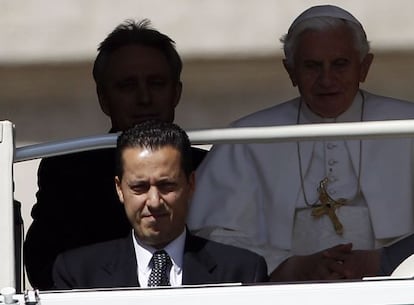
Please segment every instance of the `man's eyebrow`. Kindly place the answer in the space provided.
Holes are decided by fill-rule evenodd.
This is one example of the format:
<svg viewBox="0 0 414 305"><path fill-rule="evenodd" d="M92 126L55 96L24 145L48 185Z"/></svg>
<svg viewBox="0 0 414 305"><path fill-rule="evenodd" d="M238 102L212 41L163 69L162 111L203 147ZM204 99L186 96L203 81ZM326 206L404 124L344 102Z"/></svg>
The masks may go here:
<svg viewBox="0 0 414 305"><path fill-rule="evenodd" d="M307 58L303 59L303 62L322 62L322 60L311 58Z"/></svg>
<svg viewBox="0 0 414 305"><path fill-rule="evenodd" d="M313 65L318 66L322 65L322 61L318 60L310 59L307 59L303 60L302 64L307 65Z"/></svg>
<svg viewBox="0 0 414 305"><path fill-rule="evenodd" d="M134 81L138 78L137 77L133 75L125 75L127 76L123 76L118 79L117 82L133 81Z"/></svg>
<svg viewBox="0 0 414 305"><path fill-rule="evenodd" d="M177 183L177 179L171 177L168 177L160 179L155 183L159 184L166 183Z"/></svg>
<svg viewBox="0 0 414 305"><path fill-rule="evenodd" d="M166 79L170 78L169 77L169 75L162 73L156 72L155 72L148 74L148 77L151 78Z"/></svg>
<svg viewBox="0 0 414 305"><path fill-rule="evenodd" d="M149 184L149 182L147 180L143 179L138 179L130 181L127 184L130 186L137 186L142 185Z"/></svg>
<svg viewBox="0 0 414 305"><path fill-rule="evenodd" d="M334 62L337 61L349 61L350 60L349 57L341 56L338 57L333 60Z"/></svg>

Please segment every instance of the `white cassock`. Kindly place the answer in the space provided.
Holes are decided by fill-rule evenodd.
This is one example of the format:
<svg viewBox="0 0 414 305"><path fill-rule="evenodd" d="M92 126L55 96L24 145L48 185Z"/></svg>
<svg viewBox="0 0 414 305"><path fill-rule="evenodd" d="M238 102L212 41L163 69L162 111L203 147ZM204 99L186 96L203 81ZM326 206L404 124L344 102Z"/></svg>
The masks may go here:
<svg viewBox="0 0 414 305"><path fill-rule="evenodd" d="M195 192L187 221L189 228L197 234L218 241L250 249L264 256L268 264L269 272L289 256L299 254L304 255L313 253L340 243L352 242L355 249L372 249L385 245L414 231L414 207L413 186L414 182L413 139L409 138L336 141L311 141L279 143L218 145L213 148L197 171ZM374 95L365 91L360 91L349 109L334 120L323 119L314 114L297 98L276 106L254 113L233 123L231 127L285 125L330 122L370 121L377 120L414 119L414 103ZM343 235L338 235L334 230L331 220L326 216L315 218L311 216L311 204L318 199L318 184L326 176L329 180L327 192L334 199L345 198L349 202L335 211L344 228Z"/></svg>

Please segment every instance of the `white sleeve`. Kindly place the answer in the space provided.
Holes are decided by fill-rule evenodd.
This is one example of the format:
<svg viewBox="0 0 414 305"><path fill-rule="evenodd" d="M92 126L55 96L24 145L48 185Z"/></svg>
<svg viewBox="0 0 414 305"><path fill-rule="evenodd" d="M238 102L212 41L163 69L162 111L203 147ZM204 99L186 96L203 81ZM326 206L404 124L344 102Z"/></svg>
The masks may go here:
<svg viewBox="0 0 414 305"><path fill-rule="evenodd" d="M266 259L269 272L273 271L277 265L290 256L290 252L274 248L270 248L265 213L264 203L261 184L262 175L260 167L252 156L247 144L226 144L213 147L197 171L196 176L196 190L191 203L187 223L190 230L197 234L212 240L248 249L261 255Z"/></svg>

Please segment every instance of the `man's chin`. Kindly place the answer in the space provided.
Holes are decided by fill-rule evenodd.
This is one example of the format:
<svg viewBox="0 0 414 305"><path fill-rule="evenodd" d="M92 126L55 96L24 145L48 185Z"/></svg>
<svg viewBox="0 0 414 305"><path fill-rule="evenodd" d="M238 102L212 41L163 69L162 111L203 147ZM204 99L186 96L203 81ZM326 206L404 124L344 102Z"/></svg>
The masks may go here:
<svg viewBox="0 0 414 305"><path fill-rule="evenodd" d="M134 125L148 121L161 121L162 119L159 115L153 114L155 115L146 115L138 117L133 120L133 124L131 125Z"/></svg>
<svg viewBox="0 0 414 305"><path fill-rule="evenodd" d="M143 235L147 236L148 238L155 239L159 238L162 234L162 232L168 232L169 230L167 226L161 222L160 221L152 220L153 221L149 221L146 225L146 227L143 231Z"/></svg>
<svg viewBox="0 0 414 305"><path fill-rule="evenodd" d="M309 108L316 114L324 118L334 118L338 116L343 113L343 112L347 110L342 108L344 107L339 107L336 105L343 105L343 102L339 100L333 99L319 99L317 103L315 103L313 107Z"/></svg>
<svg viewBox="0 0 414 305"><path fill-rule="evenodd" d="M152 232L152 233L145 236L142 241L147 245L152 247L156 248L156 249L165 247L169 242L169 241L166 236L165 236L159 232Z"/></svg>

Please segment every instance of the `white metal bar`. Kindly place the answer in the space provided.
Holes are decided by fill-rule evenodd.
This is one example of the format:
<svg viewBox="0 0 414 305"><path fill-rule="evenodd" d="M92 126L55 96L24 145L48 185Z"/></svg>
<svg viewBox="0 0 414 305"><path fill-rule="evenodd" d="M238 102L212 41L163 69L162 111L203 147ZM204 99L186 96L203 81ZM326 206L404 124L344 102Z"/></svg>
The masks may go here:
<svg viewBox="0 0 414 305"><path fill-rule="evenodd" d="M12 176L14 144L13 127L12 122L6 121L2 121L0 124L0 130L2 131L0 137L2 140L0 143L0 239L1 243L0 248L0 260L1 264L0 273L0 288L8 286L12 287L16 287L15 270L14 234L13 217L13 174Z"/></svg>
<svg viewBox="0 0 414 305"><path fill-rule="evenodd" d="M294 141L303 140L338 139L357 139L412 136L414 135L414 120L389 120L387 121L377 121L359 122L337 123L309 124L260 127L245 127L222 129L216 129L193 131L191 133L191 139L194 144L199 144L212 142L212 144L223 143L240 143L253 142L257 143Z"/></svg>
<svg viewBox="0 0 414 305"><path fill-rule="evenodd" d="M284 304L309 304L322 305L363 304L367 305L374 304L378 305L385 304L414 304L414 296L413 292L414 280L384 280L382 281L362 281L352 282L318 283L275 284L250 286L196 287L188 287L145 289L135 289L104 291L90 291L52 292L40 293L40 304L45 305L83 305L98 304L102 305L113 304L124 305L168 303L170 305L181 305L198 303L196 305L225 305L232 304L245 305L260 304L265 305ZM22 305L23 296L18 296Z"/></svg>
<svg viewBox="0 0 414 305"><path fill-rule="evenodd" d="M110 147L114 147L116 142L117 134L107 134L101 135L91 136L65 140L29 145L25 146L16 148L16 153L15 162L25 161L33 159L53 156L72 153L87 150L106 148Z"/></svg>
<svg viewBox="0 0 414 305"><path fill-rule="evenodd" d="M197 130L189 131L188 134L192 143L197 145L202 144L237 143L256 142L256 143L279 142L305 140L336 139L359 139L414 136L414 120L390 120L388 121L380 121L358 122L292 125L261 127L251 127L229 128ZM16 153L15 162L16 162L80 151L111 147L115 146L117 134L107 134L104 135L85 137L69 140L51 142L20 147L16 149Z"/></svg>

